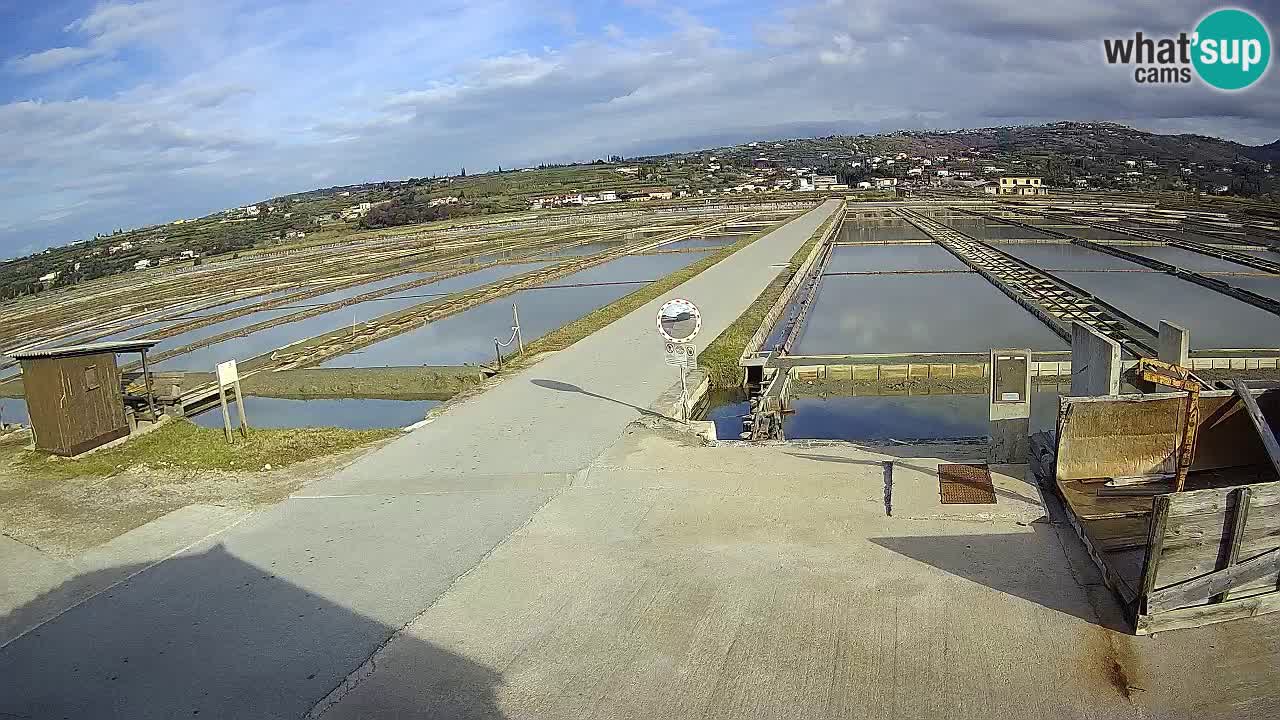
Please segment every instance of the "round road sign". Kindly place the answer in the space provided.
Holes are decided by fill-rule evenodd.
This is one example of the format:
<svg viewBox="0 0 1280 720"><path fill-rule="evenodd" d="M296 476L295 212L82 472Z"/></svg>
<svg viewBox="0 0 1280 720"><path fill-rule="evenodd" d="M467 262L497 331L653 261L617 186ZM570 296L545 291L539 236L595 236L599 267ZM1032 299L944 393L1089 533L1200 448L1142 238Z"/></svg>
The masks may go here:
<svg viewBox="0 0 1280 720"><path fill-rule="evenodd" d="M673 299L666 302L660 309L657 316L658 331L667 341L675 343L688 343L697 335L701 327L701 318L699 309L690 301L683 299Z"/></svg>

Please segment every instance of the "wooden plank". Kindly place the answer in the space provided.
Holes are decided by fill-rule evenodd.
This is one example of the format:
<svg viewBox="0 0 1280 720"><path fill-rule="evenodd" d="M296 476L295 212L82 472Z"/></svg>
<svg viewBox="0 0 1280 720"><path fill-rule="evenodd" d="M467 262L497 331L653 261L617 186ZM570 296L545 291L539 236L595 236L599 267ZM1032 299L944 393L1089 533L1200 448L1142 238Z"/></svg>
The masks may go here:
<svg viewBox="0 0 1280 720"><path fill-rule="evenodd" d="M1154 497L1152 515L1148 532L1147 552L1144 561L1140 584L1138 589L1139 605L1144 608L1150 596L1155 589L1156 578L1160 561L1169 511L1170 500L1168 495Z"/></svg>
<svg viewBox="0 0 1280 720"><path fill-rule="evenodd" d="M1136 614L1136 609L1132 604L1136 597L1136 593L1127 581L1114 569L1109 566L1104 558L1104 554L1097 550L1089 534L1075 515L1067 512L1068 519L1091 559L1099 569L1105 585L1113 590L1119 596L1122 603L1129 606ZM1131 616L1131 621L1136 618Z"/></svg>
<svg viewBox="0 0 1280 720"><path fill-rule="evenodd" d="M1280 546L1260 555L1225 569L1191 579L1175 585L1155 591L1147 597L1147 611L1153 613L1204 603L1209 596L1217 595L1245 583L1263 578L1280 571Z"/></svg>
<svg viewBox="0 0 1280 720"><path fill-rule="evenodd" d="M1117 587L1126 605L1133 603L1137 596L1137 589L1141 576L1142 566L1145 556L1145 546L1141 548L1133 548L1115 551L1102 551L1102 558L1110 572L1115 577Z"/></svg>
<svg viewBox="0 0 1280 720"><path fill-rule="evenodd" d="M1280 592L1272 592L1214 604L1178 609L1155 614L1140 614L1135 624L1135 634L1144 635L1171 630L1198 627L1210 624L1252 617L1280 611Z"/></svg>
<svg viewBox="0 0 1280 720"><path fill-rule="evenodd" d="M1106 518L1083 521L1084 527L1101 551L1107 552L1122 551L1137 548L1145 549L1148 539L1150 512L1139 516L1116 518ZM1137 577L1141 573L1135 573L1133 580L1136 586Z"/></svg>
<svg viewBox="0 0 1280 720"><path fill-rule="evenodd" d="M1230 383L1246 409L1246 413L1263 444L1264 448L1273 467L1280 477L1280 444L1277 440L1269 424L1258 405L1251 391L1242 379L1234 378Z"/></svg>
<svg viewBox="0 0 1280 720"><path fill-rule="evenodd" d="M1248 518L1251 490L1247 487L1243 487L1235 491L1235 503L1231 517L1231 530L1230 539L1223 557L1218 566L1222 569L1228 568L1235 565L1239 558L1240 548ZM1228 599L1229 592L1225 591L1210 598L1210 602L1217 603L1222 602Z"/></svg>
<svg viewBox="0 0 1280 720"><path fill-rule="evenodd" d="M1099 497L1096 493L1102 483L1087 483L1074 480L1059 480L1057 484L1064 499L1072 513L1083 520L1089 520L1144 516L1150 513L1152 505L1151 496L1123 497Z"/></svg>
<svg viewBox="0 0 1280 720"><path fill-rule="evenodd" d="M1186 412L1186 394L1179 393L1089 398L1063 396L1059 413L1055 476L1060 480L1089 479L1176 472L1177 452L1182 440L1182 420ZM1200 422L1192 471L1270 464L1267 455L1243 412L1230 416L1218 412L1227 403L1236 404L1233 391L1202 391L1199 404ZM1280 421L1280 392L1269 390L1256 398L1263 413Z"/></svg>
<svg viewBox="0 0 1280 720"><path fill-rule="evenodd" d="M1164 588L1220 570L1225 548L1229 548L1234 530L1230 518L1234 511L1237 487L1190 491L1170 496L1171 505L1159 565L1157 587ZM1249 485L1248 519L1242 531L1237 557L1248 558L1260 555L1280 545L1280 481Z"/></svg>

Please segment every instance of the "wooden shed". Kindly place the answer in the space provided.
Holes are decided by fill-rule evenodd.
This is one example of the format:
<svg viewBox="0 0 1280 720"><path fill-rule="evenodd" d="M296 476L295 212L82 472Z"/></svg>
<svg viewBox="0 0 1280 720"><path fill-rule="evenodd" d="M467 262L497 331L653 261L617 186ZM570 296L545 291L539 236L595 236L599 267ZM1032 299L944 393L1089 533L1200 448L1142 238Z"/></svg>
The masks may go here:
<svg viewBox="0 0 1280 720"><path fill-rule="evenodd" d="M130 434L130 428L116 355L123 352L141 352L145 363L146 351L155 345L157 341L136 340L27 350L13 353L12 357L20 361L29 416L37 448L62 456L77 455Z"/></svg>

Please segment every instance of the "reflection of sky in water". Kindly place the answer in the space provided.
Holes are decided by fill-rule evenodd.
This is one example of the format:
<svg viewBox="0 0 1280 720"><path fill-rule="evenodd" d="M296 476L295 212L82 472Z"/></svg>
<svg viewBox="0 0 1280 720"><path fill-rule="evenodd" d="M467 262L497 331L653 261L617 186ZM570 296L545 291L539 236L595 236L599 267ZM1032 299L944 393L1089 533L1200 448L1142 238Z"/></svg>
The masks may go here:
<svg viewBox="0 0 1280 720"><path fill-rule="evenodd" d="M616 241L612 242L595 242L573 247L561 248L545 253L538 255L545 258L581 256L591 255L608 250L617 249L626 243L623 241Z"/></svg>
<svg viewBox="0 0 1280 720"><path fill-rule="evenodd" d="M929 239L926 234L912 225L902 220L892 220L886 221L873 220L869 221L846 221L842 226L836 239L837 242L874 242L894 240L922 239Z"/></svg>
<svg viewBox="0 0 1280 720"><path fill-rule="evenodd" d="M1217 292L1165 273L1084 273L1064 272L1059 274L1062 279L1084 289L1153 327L1157 327L1161 319L1166 319L1189 329L1191 348L1214 349L1280 348L1280 317ZM1228 278L1230 283L1238 278Z"/></svg>
<svg viewBox="0 0 1280 720"><path fill-rule="evenodd" d="M368 367L477 364L494 361L494 336L506 342L511 336L513 302L518 308L524 342L528 343L549 332L642 287L642 283L625 281L656 280L703 257L700 252L661 255L628 256L549 282L553 286L566 286L589 282L619 282L623 284L529 289L487 302L460 313L323 363L322 367ZM515 352L514 345L503 353Z"/></svg>
<svg viewBox="0 0 1280 720"><path fill-rule="evenodd" d="M933 243L916 243L910 244L853 246L836 246L824 272L883 272L944 269L967 270L966 266L940 245Z"/></svg>
<svg viewBox="0 0 1280 720"><path fill-rule="evenodd" d="M394 293L351 306L341 308L310 318L260 330L247 336L228 339L158 363L157 369L205 370L231 358L242 361L333 330L430 301L432 296L459 291L525 272L543 264L522 264L497 266L443 280L439 282ZM374 284L361 285L358 292L331 293L305 302L309 305L335 301L333 297L344 295L350 297L375 289L389 287L428 275L423 273L411 273ZM257 319L241 323L244 318L217 324L225 327L215 332L193 331L199 333L198 337L210 337L220 332L299 311L300 307L263 311L249 315ZM185 343L168 343L173 348Z"/></svg>
<svg viewBox="0 0 1280 720"><path fill-rule="evenodd" d="M987 395L860 396L855 397L799 398L793 400L794 414L786 417L784 431L787 439L877 440L890 439L931 439L987 436L989 431L989 406ZM1032 432L1054 427L1057 410L1057 392L1034 390L1032 398Z"/></svg>
<svg viewBox="0 0 1280 720"><path fill-rule="evenodd" d="M1016 258L1045 270L1148 270L1145 266L1095 250L1065 242L1060 244L998 244L994 247Z"/></svg>
<svg viewBox="0 0 1280 720"><path fill-rule="evenodd" d="M25 398L14 398L0 397L0 423L9 424L30 424Z"/></svg>
<svg viewBox="0 0 1280 720"><path fill-rule="evenodd" d="M245 413L250 427L269 428L333 427L352 429L402 428L422 420L430 409L441 404L438 400L400 400L355 398L337 399L287 399L246 396L245 401ZM192 418L193 423L208 428L223 428L223 421L220 406ZM229 409L233 427L239 427L239 413L232 405Z"/></svg>
<svg viewBox="0 0 1280 720"><path fill-rule="evenodd" d="M1016 225L975 217L941 219L943 223L953 228L978 239L1010 239L1014 238L1033 239L1047 239L1053 237L1048 234Z"/></svg>
<svg viewBox="0 0 1280 720"><path fill-rule="evenodd" d="M183 318L203 317L223 313L251 305L272 300L307 289L307 287L297 285L262 294L255 295L231 302L222 304L183 314Z"/></svg>
<svg viewBox="0 0 1280 720"><path fill-rule="evenodd" d="M1280 275L1253 275L1249 276L1241 275L1219 276L1215 277L1234 286L1280 301Z"/></svg>
<svg viewBox="0 0 1280 720"><path fill-rule="evenodd" d="M1038 350L1067 348L1065 343L1036 318L974 273L928 275L831 276L824 279L792 355L929 352L982 352L1001 347L1027 347Z"/></svg>
<svg viewBox="0 0 1280 720"><path fill-rule="evenodd" d="M792 404L795 414L786 417L784 431L788 439L870 440L899 439L932 439L988 436L989 427L989 407L985 395L846 396L823 398L794 398ZM704 419L715 422L718 439L738 439L743 430L741 417L749 412L749 405L739 394L714 394ZM1031 432L1053 429L1056 423L1059 392L1048 390L1033 390Z"/></svg>
<svg viewBox="0 0 1280 720"><path fill-rule="evenodd" d="M1193 271L1254 272L1254 268L1211 256L1172 246L1135 246L1121 248L1129 252L1162 261L1180 268Z"/></svg>
<svg viewBox="0 0 1280 720"><path fill-rule="evenodd" d="M737 236L727 235L721 235L719 236L693 237L680 240L660 246L658 250L696 249L701 248L722 248L737 241Z"/></svg>
<svg viewBox="0 0 1280 720"><path fill-rule="evenodd" d="M1168 227L1156 225L1149 225L1133 221L1125 220L1118 223L1122 226L1139 231L1160 236L1205 243L1226 242L1223 238L1203 234L1174 227Z"/></svg>
<svg viewBox="0 0 1280 720"><path fill-rule="evenodd" d="M1070 227L1052 227L1053 230L1083 239L1096 240L1131 240L1136 239L1131 236L1115 231L1085 226L1074 226ZM1047 224L1052 221L1040 221L1023 219L1031 224L1040 225Z"/></svg>
<svg viewBox="0 0 1280 720"><path fill-rule="evenodd" d="M276 318L311 307L345 300L363 293L392 286L415 279L427 277L431 273L407 273L341 290L331 291L286 307L257 311L247 315L218 322L208 326L191 330L163 340L153 349L151 353L160 353L229 331L249 326L259 322ZM178 357L160 364L171 369L176 368L206 369L213 366L202 357L198 364L187 364ZM224 348L217 353L218 358L214 363L232 358L247 359L253 356L241 354L237 351L228 351Z"/></svg>

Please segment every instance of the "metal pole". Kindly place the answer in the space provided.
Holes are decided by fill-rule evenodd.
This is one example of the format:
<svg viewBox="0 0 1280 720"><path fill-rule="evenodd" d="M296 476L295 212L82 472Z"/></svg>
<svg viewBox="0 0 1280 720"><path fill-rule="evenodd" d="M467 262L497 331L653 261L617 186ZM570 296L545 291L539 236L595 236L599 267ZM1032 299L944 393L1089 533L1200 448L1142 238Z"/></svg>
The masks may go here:
<svg viewBox="0 0 1280 720"><path fill-rule="evenodd" d="M519 320L517 307L515 303L513 303L513 309L514 327L516 334L520 354L523 355L524 349L521 329Z"/></svg>
<svg viewBox="0 0 1280 720"><path fill-rule="evenodd" d="M141 352L142 360L142 365L149 409L150 409L151 417L153 423L157 421L158 417L155 408L154 397L151 377L149 371L147 359L147 353L144 348Z"/></svg>

